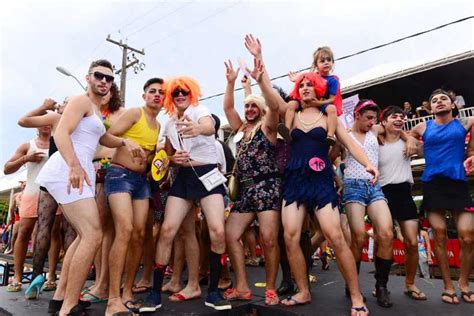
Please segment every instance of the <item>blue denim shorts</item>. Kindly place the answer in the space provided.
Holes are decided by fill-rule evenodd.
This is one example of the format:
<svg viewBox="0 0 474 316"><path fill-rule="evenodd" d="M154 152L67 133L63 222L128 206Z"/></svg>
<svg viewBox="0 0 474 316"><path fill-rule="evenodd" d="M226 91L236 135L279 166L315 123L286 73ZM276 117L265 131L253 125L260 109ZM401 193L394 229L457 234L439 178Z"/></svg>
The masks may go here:
<svg viewBox="0 0 474 316"><path fill-rule="evenodd" d="M145 175L112 165L108 169L105 179L105 193L107 197L111 194L118 193L130 193L132 200L140 200L147 199L151 197L150 185L148 180Z"/></svg>
<svg viewBox="0 0 474 316"><path fill-rule="evenodd" d="M379 184L379 183L374 184L370 183L368 179L344 179L343 204L345 205L349 203L358 203L364 206L367 206L376 201L381 200L387 201Z"/></svg>

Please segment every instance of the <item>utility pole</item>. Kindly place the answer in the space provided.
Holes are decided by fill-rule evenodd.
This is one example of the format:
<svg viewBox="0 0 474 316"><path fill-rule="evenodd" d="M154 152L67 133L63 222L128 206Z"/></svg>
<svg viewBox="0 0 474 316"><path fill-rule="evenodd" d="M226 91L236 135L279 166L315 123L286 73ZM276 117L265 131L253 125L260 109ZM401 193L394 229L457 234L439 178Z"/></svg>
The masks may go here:
<svg viewBox="0 0 474 316"><path fill-rule="evenodd" d="M125 104L126 79L126 77L128 68L133 66L134 71L136 75L140 71L144 70L145 64L139 61L137 57L135 56L135 52L142 55L146 55L144 49L140 50L133 48L122 42L122 40L118 41L112 40L109 34L106 40L118 46L122 49L122 68L115 71L115 74L120 74L120 96L123 104ZM129 51L133 51L131 59L128 55Z"/></svg>

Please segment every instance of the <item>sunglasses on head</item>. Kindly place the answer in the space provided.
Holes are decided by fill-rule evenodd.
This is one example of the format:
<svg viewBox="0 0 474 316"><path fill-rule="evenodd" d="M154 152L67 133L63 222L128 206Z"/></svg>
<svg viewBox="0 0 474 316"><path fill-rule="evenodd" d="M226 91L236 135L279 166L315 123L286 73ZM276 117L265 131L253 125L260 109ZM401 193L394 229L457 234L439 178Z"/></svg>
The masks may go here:
<svg viewBox="0 0 474 316"><path fill-rule="evenodd" d="M106 82L109 83L113 82L114 81L114 77L113 76L104 74L98 71L94 71L96 72L91 73L94 77L97 80L102 81L105 77Z"/></svg>
<svg viewBox="0 0 474 316"><path fill-rule="evenodd" d="M182 96L186 96L189 95L190 92L180 88L175 89L171 94L173 98L177 97L181 94Z"/></svg>

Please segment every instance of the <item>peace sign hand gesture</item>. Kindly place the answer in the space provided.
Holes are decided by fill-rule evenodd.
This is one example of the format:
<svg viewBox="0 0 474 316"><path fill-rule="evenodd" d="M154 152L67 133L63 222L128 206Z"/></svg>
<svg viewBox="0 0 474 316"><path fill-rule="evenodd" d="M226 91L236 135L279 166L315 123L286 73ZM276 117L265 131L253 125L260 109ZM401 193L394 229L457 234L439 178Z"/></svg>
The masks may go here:
<svg viewBox="0 0 474 316"><path fill-rule="evenodd" d="M240 72L240 67L238 67L236 71L233 68L233 66L231 60L226 61L228 62L224 62L226 69L226 78L228 83L235 83L236 80L238 76L239 70Z"/></svg>

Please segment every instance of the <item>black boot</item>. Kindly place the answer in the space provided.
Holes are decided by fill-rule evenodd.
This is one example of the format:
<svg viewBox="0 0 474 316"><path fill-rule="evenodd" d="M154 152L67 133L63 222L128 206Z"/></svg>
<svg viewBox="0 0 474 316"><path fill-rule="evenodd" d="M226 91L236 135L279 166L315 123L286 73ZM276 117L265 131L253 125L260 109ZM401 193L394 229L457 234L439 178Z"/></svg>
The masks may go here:
<svg viewBox="0 0 474 316"><path fill-rule="evenodd" d="M390 299L389 290L388 292L387 285L390 271L392 263L392 260L388 260L377 257L375 259L375 268L376 270L375 275L376 283L375 288L376 292L377 302L381 307L390 307L393 305Z"/></svg>

